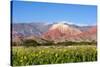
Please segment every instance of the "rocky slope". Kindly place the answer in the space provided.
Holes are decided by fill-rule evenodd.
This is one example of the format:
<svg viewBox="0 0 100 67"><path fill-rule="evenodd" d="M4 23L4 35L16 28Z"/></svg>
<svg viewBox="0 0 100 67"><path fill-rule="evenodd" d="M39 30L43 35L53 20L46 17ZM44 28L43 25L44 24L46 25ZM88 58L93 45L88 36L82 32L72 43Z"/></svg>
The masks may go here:
<svg viewBox="0 0 100 67"><path fill-rule="evenodd" d="M39 23L16 23L12 24L12 41L14 41L18 42L24 39L30 38L28 39L33 39L39 42L40 40L42 43L43 39L44 41L47 40L59 42L67 40L72 41L89 41L96 40L97 38L97 27L95 26L79 26L71 24L59 22L51 24Z"/></svg>

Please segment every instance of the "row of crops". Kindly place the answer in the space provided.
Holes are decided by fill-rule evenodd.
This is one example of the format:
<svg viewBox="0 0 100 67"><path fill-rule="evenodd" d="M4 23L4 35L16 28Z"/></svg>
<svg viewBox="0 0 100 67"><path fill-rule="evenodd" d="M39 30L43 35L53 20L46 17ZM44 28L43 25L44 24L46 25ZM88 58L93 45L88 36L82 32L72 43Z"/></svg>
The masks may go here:
<svg viewBox="0 0 100 67"><path fill-rule="evenodd" d="M96 61L97 59L97 53L96 46L58 46L60 47L56 46L39 46L37 47L12 47L12 64L13 66L28 65L33 65L48 64L53 64L66 63L81 62Z"/></svg>

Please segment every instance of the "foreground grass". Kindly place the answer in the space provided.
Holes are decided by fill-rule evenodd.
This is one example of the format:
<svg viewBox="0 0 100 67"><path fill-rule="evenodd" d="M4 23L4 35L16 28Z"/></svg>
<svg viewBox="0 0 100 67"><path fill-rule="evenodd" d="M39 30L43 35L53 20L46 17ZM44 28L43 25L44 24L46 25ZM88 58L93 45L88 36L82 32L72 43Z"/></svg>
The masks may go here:
<svg viewBox="0 0 100 67"><path fill-rule="evenodd" d="M96 61L97 59L97 53L96 46L89 46L84 45L82 46L45 46L29 47L12 47L12 64L13 66L28 65L32 65L47 64L53 64L64 63L77 62L81 62Z"/></svg>

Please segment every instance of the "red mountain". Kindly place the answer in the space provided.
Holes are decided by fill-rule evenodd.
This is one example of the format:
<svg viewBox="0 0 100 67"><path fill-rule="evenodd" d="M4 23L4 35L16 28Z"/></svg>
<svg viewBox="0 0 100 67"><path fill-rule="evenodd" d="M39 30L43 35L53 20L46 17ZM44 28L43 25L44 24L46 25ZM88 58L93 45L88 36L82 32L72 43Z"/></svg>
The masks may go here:
<svg viewBox="0 0 100 67"><path fill-rule="evenodd" d="M43 38L48 40L59 41L59 40L62 41L66 39L64 38L68 39L70 37L81 33L81 31L79 29L68 26L70 25L66 25L63 23L57 23L59 24L54 24L47 32L43 34Z"/></svg>
<svg viewBox="0 0 100 67"><path fill-rule="evenodd" d="M57 42L58 40L58 42L61 41L69 40L70 41L89 41L96 40L96 36L97 32L96 34L97 31L96 26L93 27L85 31L80 31L79 29L72 27L68 26L70 25L66 25L63 23L60 23L52 25L52 27L45 33L44 33L42 37L47 40L52 40Z"/></svg>
<svg viewBox="0 0 100 67"><path fill-rule="evenodd" d="M97 27L95 26L91 28L86 31L83 32L79 34L69 38L72 39L80 41L80 40L83 41L90 41L95 40L96 42L97 38Z"/></svg>

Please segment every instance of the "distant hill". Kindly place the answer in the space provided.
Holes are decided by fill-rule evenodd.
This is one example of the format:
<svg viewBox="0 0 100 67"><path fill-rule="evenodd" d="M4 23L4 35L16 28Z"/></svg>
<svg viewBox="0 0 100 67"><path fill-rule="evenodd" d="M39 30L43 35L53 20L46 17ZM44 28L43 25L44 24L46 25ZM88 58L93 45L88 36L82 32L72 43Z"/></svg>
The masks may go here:
<svg viewBox="0 0 100 67"><path fill-rule="evenodd" d="M13 41L20 41L20 39L25 39L29 38L33 39L32 38L37 41L39 42L40 41L46 40L50 41L54 41L59 42L67 40L72 41L90 41L95 40L97 39L96 34L97 36L97 27L95 26L80 26L73 24L69 24L65 22L66 23L59 22L50 24L44 23L37 23L33 22L35 23L13 23L12 26L12 37Z"/></svg>

